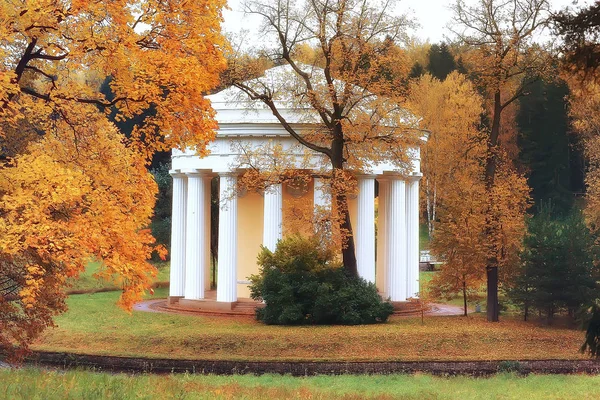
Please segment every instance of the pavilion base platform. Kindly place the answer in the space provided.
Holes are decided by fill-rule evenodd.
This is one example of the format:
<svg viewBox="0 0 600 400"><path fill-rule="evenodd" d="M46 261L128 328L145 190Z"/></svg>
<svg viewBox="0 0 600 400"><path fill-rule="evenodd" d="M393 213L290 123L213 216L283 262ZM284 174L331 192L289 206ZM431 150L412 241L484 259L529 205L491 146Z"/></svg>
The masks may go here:
<svg viewBox="0 0 600 400"><path fill-rule="evenodd" d="M235 302L220 302L216 301L216 290L210 290L205 292L205 298L197 300L187 299L175 296L170 296L165 304L159 306L159 308L163 308L168 311L204 314L227 315L241 315L254 316L256 307L263 307L264 304L248 298L240 298Z"/></svg>
<svg viewBox="0 0 600 400"><path fill-rule="evenodd" d="M183 296L169 296L167 300L167 304L169 305L173 305L178 304L180 300L184 298Z"/></svg>
<svg viewBox="0 0 600 400"><path fill-rule="evenodd" d="M205 299L199 300L191 300L176 296L171 296L165 301L157 301L149 307L155 311L185 314L233 316L240 316L255 317L256 308L264 307L264 303L247 298L238 298L238 301L230 303L216 301L216 290L205 291ZM429 303L422 304L420 299L414 299L412 298L406 301L392 302L394 309L394 315L399 316L415 316L423 314L429 314L435 311L434 307Z"/></svg>
<svg viewBox="0 0 600 400"><path fill-rule="evenodd" d="M410 299L406 301L391 302L394 308L394 315L417 315L423 312L427 313L431 311L432 307L430 304L426 303L423 304L420 299Z"/></svg>

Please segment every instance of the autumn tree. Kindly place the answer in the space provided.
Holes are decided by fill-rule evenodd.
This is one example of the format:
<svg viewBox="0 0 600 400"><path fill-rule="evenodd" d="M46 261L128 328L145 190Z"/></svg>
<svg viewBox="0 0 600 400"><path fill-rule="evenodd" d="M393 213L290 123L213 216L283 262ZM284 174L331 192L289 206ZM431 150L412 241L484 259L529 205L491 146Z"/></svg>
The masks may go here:
<svg viewBox="0 0 600 400"><path fill-rule="evenodd" d="M342 250L343 263L351 275L357 275L356 260L346 196L350 187L349 170L368 170L369 165L366 160L391 162L402 171L407 171L409 160L406 148L417 143L418 135L411 131L411 117L395 102L377 94L394 92L394 82L384 79L382 72L401 69L407 74L408 67L400 52L391 50L389 44L401 38L408 23L405 17L392 15L394 1L376 2L361 0L339 0L335 1L311 0L296 3L288 0L246 2L245 12L263 17L266 38L274 39L263 51L275 65L284 65L285 76L274 76L274 71L266 77L250 80L245 79L254 69L240 56L231 60L229 75L232 83L251 98L267 106L290 135L306 148L324 156L328 165L323 165L323 173L330 177L335 209L338 213L339 229L345 233L345 244ZM316 124L317 128L307 131L290 121L281 110L291 105L301 108L308 107L311 111L303 122ZM307 46L315 50L310 53L302 52Z"/></svg>
<svg viewBox="0 0 600 400"><path fill-rule="evenodd" d="M463 315L467 316L467 301L473 297L485 280L484 268L486 257L486 246L480 238L485 226L485 214L481 211L486 209L486 202L483 193L484 185L477 175L477 169L464 164L460 170L455 170L452 176L456 186L445 196L445 200L440 206L437 228L431 242L431 251L444 262L428 286L430 295L435 298L453 299L456 295L461 295L463 299Z"/></svg>
<svg viewBox="0 0 600 400"><path fill-rule="evenodd" d="M147 261L153 251L159 251L148 229L157 188L145 166L154 151L189 146L204 155L206 145L215 135L214 112L203 95L217 84L219 74L224 67L223 40L220 33L221 11L225 1L211 0L190 2L136 1L4 1L0 2L0 133L1 156L0 165L0 346L18 346L23 349L47 326L52 325L52 316L64 310L65 286L68 277L76 277L90 259L102 260L99 276L114 279L124 289L119 303L129 309L148 287L155 270ZM108 119L110 109L116 121L134 117L153 109L133 130L129 139L122 135ZM113 97L107 98L100 89L100 83L108 76Z"/></svg>
<svg viewBox="0 0 600 400"><path fill-rule="evenodd" d="M421 116L420 125L430 131L428 141L421 147L421 170L423 171L422 196L425 207L429 236L433 237L435 222L438 218L438 209L447 194L453 193L456 189L454 173L482 155L482 136L478 129L480 115L483 111L481 98L465 76L455 72L448 75L447 80L441 81L429 75L424 75L410 85L407 106L416 115Z"/></svg>
<svg viewBox="0 0 600 400"><path fill-rule="evenodd" d="M586 190L586 201L585 212L588 223L593 232L597 233L600 226L600 112L600 84L594 80L581 81L577 75L568 80L570 89L569 102L569 114L572 120L572 129L583 139L584 147L584 152L588 165L585 178Z"/></svg>
<svg viewBox="0 0 600 400"><path fill-rule="evenodd" d="M489 115L489 130L487 140L488 152L485 163L486 191L493 193L500 158L502 153L500 146L501 124L505 113L517 99L527 94L528 86L546 72L553 65L548 59L548 53L539 45L534 42L536 36L547 24L549 4L547 0L518 0L509 2L493 0L479 0L472 6L467 6L463 0L458 0L453 4L454 22L451 28L458 41L465 45L468 51L462 57L467 67L484 91ZM487 313L488 321L498 321L499 311L498 299L499 259L502 255L491 253L488 261L487 270ZM493 226L497 224L490 211L488 219L488 237L492 243Z"/></svg>
<svg viewBox="0 0 600 400"><path fill-rule="evenodd" d="M480 129L480 115L483 109L483 99L478 95L474 86L464 75L453 72L442 82L427 75L412 83L408 104L410 109L422 116L420 123L430 131L429 139L422 149L422 168L425 173L424 195L429 213L435 212L435 217L430 220L430 225L434 226L430 250L444 263L430 284L430 294L437 298L451 298L458 294L462 295L465 316L467 312L467 300L473 296L485 280L485 265L490 254L500 253L499 261L505 273L516 264L524 228L523 215L527 207L528 189L524 178L516 173L505 157L501 158L498 183L494 185L491 192L486 190L485 177L485 161L487 154L487 136ZM492 241L486 235L490 213L494 216Z"/></svg>
<svg viewBox="0 0 600 400"><path fill-rule="evenodd" d="M588 6L575 11L568 9L562 11L553 17L553 25L555 33L563 39L562 52L565 57L565 62L569 69L579 71L591 77L597 70L600 63L600 1L596 0L594 4Z"/></svg>

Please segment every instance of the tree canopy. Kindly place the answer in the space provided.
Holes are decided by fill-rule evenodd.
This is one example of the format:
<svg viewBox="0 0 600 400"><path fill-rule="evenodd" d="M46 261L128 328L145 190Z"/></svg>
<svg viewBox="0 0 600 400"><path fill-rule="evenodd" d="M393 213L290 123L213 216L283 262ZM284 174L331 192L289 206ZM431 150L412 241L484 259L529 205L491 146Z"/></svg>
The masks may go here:
<svg viewBox="0 0 600 400"><path fill-rule="evenodd" d="M562 51L565 56L566 65L573 69L582 71L589 76L597 71L600 61L600 1L597 1L593 4L575 11L567 9L554 16L553 20L556 35L563 38Z"/></svg>
<svg viewBox="0 0 600 400"><path fill-rule="evenodd" d="M485 95L489 124L487 143L488 152L485 162L485 177L487 190L492 194L498 168L507 154L506 149L500 146L503 118L510 110L515 101L527 94L527 89L531 83L543 76L552 67L549 54L533 40L546 25L549 17L548 0L518 0L510 2L491 0L479 0L468 7L463 0L456 0L453 5L455 23L452 29L458 41L468 48L462 57L468 70L472 74ZM499 316L498 293L498 266L503 255L490 253L487 270L488 308L488 320L497 322ZM488 234L491 235L498 222L493 220L495 214L491 208L488 212Z"/></svg>
<svg viewBox="0 0 600 400"><path fill-rule="evenodd" d="M114 279L124 288L120 303L128 309L147 289L155 269L146 261L154 250L162 253L147 229L153 209L157 188L145 167L154 151L189 146L202 155L215 134L214 113L204 95L216 85L225 64L220 26L223 0L179 1L116 1L2 0L0 4L0 213L0 346L25 346L52 322L52 316L65 309L64 294L67 278L77 276L91 259L103 261L99 276ZM128 138L118 132L109 117L120 120L142 115L146 114ZM106 96L100 86L107 76L110 81L111 97Z"/></svg>
<svg viewBox="0 0 600 400"><path fill-rule="evenodd" d="M331 178L340 231L346 233L346 244L342 250L344 266L353 274L357 274L351 225L347 207L346 195L352 188L352 179L348 179L347 170L365 171L370 167L366 160L393 162L401 171L408 171L409 155L406 150L417 143L419 135L415 130L415 120L399 106L394 96L398 94L396 82L386 77L408 74L408 65L401 50L393 43L403 36L409 21L403 16L392 16L394 1L373 2L365 0L309 1L296 3L286 0L246 2L245 11L262 17L267 38L273 39L263 52L271 63L251 60L244 53L232 56L228 78L252 99L260 101L268 107L290 134L303 146L324 156L329 161L322 173ZM306 104L311 110L318 128L306 133L299 130L281 111L282 104ZM247 80L262 74L265 65L284 65L289 73L284 77Z"/></svg>

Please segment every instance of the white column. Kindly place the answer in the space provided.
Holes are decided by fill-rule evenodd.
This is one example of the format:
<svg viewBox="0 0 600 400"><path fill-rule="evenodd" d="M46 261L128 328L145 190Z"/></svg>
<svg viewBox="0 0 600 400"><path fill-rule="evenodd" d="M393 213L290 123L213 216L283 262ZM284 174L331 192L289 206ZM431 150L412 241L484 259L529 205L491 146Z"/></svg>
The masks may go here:
<svg viewBox="0 0 600 400"><path fill-rule="evenodd" d="M356 247L357 265L359 276L370 282L375 282L375 207L374 203L375 189L375 181L374 176L358 176L358 214L356 232Z"/></svg>
<svg viewBox="0 0 600 400"><path fill-rule="evenodd" d="M186 237L185 299L204 299L206 261L205 218L205 195L204 176L198 173L187 173L188 185Z"/></svg>
<svg viewBox="0 0 600 400"><path fill-rule="evenodd" d="M186 236L186 212L187 190L187 180L184 174L171 172L173 179L172 220L171 245L170 268L170 284L169 295L175 297L184 297L185 268Z"/></svg>
<svg viewBox="0 0 600 400"><path fill-rule="evenodd" d="M237 178L235 174L229 173L220 174L220 198L218 250L218 269L217 292L217 301L222 302L233 302L237 301L237 199L235 191L237 182Z"/></svg>
<svg viewBox="0 0 600 400"><path fill-rule="evenodd" d="M264 212L263 235L263 245L271 251L275 251L277 243L282 237L282 186L280 183L271 186L265 190L264 197Z"/></svg>
<svg viewBox="0 0 600 400"><path fill-rule="evenodd" d="M211 186L212 176L204 176L204 182L205 206L204 204L205 218L204 232L205 238L205 267L204 274L205 272L204 284L205 290L210 290L211 286L211 281L210 277L211 271L211 255L210 251L211 233Z"/></svg>
<svg viewBox="0 0 600 400"><path fill-rule="evenodd" d="M392 301L405 301L407 297L406 284L407 269L406 266L406 248L407 244L406 235L407 231L406 226L406 190L404 181L397 177L390 180L390 192L388 208L388 218L387 231L388 241L387 262L388 266L387 270L388 294Z"/></svg>
<svg viewBox="0 0 600 400"><path fill-rule="evenodd" d="M407 226L407 297L418 298L419 288L419 199L419 181L420 177L410 177L407 182L406 189L406 204Z"/></svg>
<svg viewBox="0 0 600 400"><path fill-rule="evenodd" d="M389 181L383 177L377 180L379 185L378 198L378 214L377 245L376 279L378 289L384 298L388 298L388 288L386 275L387 265L387 243L388 239L387 230L388 218L389 188Z"/></svg>

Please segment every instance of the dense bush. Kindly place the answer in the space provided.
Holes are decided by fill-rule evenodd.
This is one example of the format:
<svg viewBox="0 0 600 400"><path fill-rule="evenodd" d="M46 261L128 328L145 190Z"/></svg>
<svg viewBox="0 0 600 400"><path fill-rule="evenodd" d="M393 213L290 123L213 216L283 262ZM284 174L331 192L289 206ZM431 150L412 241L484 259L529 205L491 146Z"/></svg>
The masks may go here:
<svg viewBox="0 0 600 400"><path fill-rule="evenodd" d="M299 324L340 324L351 325L384 322L394 312L391 303L383 301L378 294L375 285L362 279L347 276L344 269L334 263L334 256L330 251L322 249L317 239L308 239L298 236L292 236L279 242L275 253L263 248L259 256L260 274L252 276L251 298L265 301L265 307L257 309L257 319L268 324L290 325Z"/></svg>

